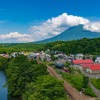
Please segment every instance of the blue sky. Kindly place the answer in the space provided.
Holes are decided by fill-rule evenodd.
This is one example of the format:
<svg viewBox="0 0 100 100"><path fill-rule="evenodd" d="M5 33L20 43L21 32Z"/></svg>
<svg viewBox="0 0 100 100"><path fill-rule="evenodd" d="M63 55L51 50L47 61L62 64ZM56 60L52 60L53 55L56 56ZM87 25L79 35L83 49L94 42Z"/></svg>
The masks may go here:
<svg viewBox="0 0 100 100"><path fill-rule="evenodd" d="M100 0L0 0L0 42L27 42L40 40L51 37L57 35L66 29L67 29L72 26L74 26L80 24L85 24L85 29L98 32L100 31L100 26L99 28L100 22L99 24L100 18ZM57 27L63 25L67 27L59 28ZM66 23L62 20L66 19ZM74 24L72 24L73 22L74 20ZM72 16L72 17L70 16L71 14ZM72 20L71 22L69 21ZM46 29L43 28L45 27ZM97 27L94 27L95 26ZM89 28L90 27L92 28Z"/></svg>

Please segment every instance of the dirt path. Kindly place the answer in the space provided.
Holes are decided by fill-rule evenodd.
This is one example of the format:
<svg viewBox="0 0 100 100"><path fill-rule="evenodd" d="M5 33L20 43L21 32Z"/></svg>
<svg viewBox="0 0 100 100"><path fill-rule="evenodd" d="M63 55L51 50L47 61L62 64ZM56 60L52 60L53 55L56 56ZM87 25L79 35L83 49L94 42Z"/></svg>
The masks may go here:
<svg viewBox="0 0 100 100"><path fill-rule="evenodd" d="M85 94L81 94L67 82L55 71L52 67L48 66L48 69L47 69L51 76L52 75L56 77L56 78L64 81L64 88L66 92L70 95L71 99L72 100L94 100L96 99L88 96L83 95Z"/></svg>

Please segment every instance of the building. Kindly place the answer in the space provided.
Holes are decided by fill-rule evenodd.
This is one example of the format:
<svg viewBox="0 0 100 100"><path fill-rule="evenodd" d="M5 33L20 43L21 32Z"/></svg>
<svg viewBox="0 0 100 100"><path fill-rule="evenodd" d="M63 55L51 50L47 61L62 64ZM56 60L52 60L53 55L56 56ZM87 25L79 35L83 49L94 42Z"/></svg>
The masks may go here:
<svg viewBox="0 0 100 100"><path fill-rule="evenodd" d="M100 64L93 63L95 64L86 64L80 65L84 68L82 69L88 73L93 74L100 74Z"/></svg>
<svg viewBox="0 0 100 100"><path fill-rule="evenodd" d="M64 68L64 63L61 61L56 61L55 64L55 68L59 68L60 69Z"/></svg>
<svg viewBox="0 0 100 100"><path fill-rule="evenodd" d="M75 68L82 70L83 70L82 66L80 65L85 64L93 64L94 63L91 59L87 59L85 60L72 60L72 64L74 67Z"/></svg>
<svg viewBox="0 0 100 100"><path fill-rule="evenodd" d="M91 59L88 59L84 60L72 60L72 64L74 65L87 64L93 64L94 63Z"/></svg>
<svg viewBox="0 0 100 100"><path fill-rule="evenodd" d="M84 55L80 53L76 54L76 57L75 57L77 60L80 59L82 60Z"/></svg>
<svg viewBox="0 0 100 100"><path fill-rule="evenodd" d="M100 56L97 56L95 62L96 63L100 63Z"/></svg>
<svg viewBox="0 0 100 100"><path fill-rule="evenodd" d="M1 57L7 58L11 58L12 57L8 54L0 54Z"/></svg>
<svg viewBox="0 0 100 100"><path fill-rule="evenodd" d="M15 58L16 57L18 56L18 52L13 52L15 53L11 53L11 56Z"/></svg>

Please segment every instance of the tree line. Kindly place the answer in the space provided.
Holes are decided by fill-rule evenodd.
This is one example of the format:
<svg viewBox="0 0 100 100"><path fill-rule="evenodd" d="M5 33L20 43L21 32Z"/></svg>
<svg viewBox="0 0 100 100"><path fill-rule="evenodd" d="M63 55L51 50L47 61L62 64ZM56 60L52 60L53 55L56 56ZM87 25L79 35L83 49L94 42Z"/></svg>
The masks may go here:
<svg viewBox="0 0 100 100"><path fill-rule="evenodd" d="M65 41L57 41L49 43L43 44L26 43L20 43L16 44L18 43L12 44L0 44L0 53L8 53L8 54L12 52L29 51L39 52L38 51L49 49L52 50L57 50L65 52L67 54L75 54L79 53L90 54L100 54L100 38L88 39L89 38L84 38L79 40Z"/></svg>

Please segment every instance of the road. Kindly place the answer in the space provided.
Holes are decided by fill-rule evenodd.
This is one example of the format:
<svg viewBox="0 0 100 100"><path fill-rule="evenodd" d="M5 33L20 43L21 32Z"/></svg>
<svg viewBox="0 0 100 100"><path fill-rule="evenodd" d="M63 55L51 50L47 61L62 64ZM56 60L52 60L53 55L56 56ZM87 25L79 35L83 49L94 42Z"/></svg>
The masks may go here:
<svg viewBox="0 0 100 100"><path fill-rule="evenodd" d="M82 73L86 76L90 78L100 78L100 74L91 74L84 72L86 71L81 70Z"/></svg>

